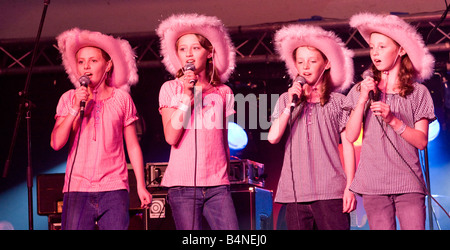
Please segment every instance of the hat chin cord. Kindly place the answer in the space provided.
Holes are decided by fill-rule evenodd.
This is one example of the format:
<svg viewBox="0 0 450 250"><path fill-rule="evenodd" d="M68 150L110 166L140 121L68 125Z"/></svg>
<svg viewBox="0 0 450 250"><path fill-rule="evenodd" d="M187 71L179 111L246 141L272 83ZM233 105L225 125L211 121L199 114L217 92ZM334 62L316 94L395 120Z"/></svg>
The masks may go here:
<svg viewBox="0 0 450 250"><path fill-rule="evenodd" d="M99 82L92 91L94 94L94 100L96 100L96 96L98 91L98 89L103 81L105 81L105 85L106 84L106 80L107 70L106 68Z"/></svg>

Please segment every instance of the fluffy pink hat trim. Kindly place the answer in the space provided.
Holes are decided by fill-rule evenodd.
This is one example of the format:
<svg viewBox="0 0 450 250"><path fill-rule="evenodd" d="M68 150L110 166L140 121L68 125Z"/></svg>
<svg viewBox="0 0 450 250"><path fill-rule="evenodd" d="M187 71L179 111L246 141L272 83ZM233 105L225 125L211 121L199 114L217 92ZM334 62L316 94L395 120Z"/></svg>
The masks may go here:
<svg viewBox="0 0 450 250"><path fill-rule="evenodd" d="M353 51L347 49L341 39L332 32L330 31L326 31L320 27L308 25L293 24L284 27L276 32L274 39L275 44L275 48L281 59L286 63L287 72L292 79L296 78L298 73L293 56L294 50L301 46L311 46L321 51L328 58L331 67L330 70L331 80L335 90L341 92L350 87L353 82L354 70L352 56L353 58Z"/></svg>
<svg viewBox="0 0 450 250"><path fill-rule="evenodd" d="M91 46L101 48L111 57L114 67L111 80L113 87L120 88L129 91L130 86L135 85L138 81L138 77L135 57L135 54L128 41L117 38L100 33L86 30L82 30L78 28L74 28L61 33L57 38L58 48L62 56L63 65L70 80L76 88L80 86L77 70L76 54L78 50L84 47Z"/></svg>
<svg viewBox="0 0 450 250"><path fill-rule="evenodd" d="M397 16L391 15L383 15L368 13L362 13L351 16L349 23L351 27L358 29L358 30L367 43L369 43L370 35L374 32L383 34L391 38L403 47L411 60L414 67L418 73L418 80L421 81L425 80L431 77L434 71L434 57L430 54L428 49L425 45L422 37L415 28Z"/></svg>
<svg viewBox="0 0 450 250"><path fill-rule="evenodd" d="M217 17L211 16L207 16L196 14L180 14L178 15L174 15L162 21L156 31L157 34L160 38L161 46L161 53L163 57L162 61L166 68L172 75L176 75L177 71L184 66L178 59L176 51L176 42L180 36L191 33L200 34L210 41L214 48L214 56L213 54L214 65L217 69L222 83L226 82L233 71L235 67L235 50L230 37L222 22Z"/></svg>

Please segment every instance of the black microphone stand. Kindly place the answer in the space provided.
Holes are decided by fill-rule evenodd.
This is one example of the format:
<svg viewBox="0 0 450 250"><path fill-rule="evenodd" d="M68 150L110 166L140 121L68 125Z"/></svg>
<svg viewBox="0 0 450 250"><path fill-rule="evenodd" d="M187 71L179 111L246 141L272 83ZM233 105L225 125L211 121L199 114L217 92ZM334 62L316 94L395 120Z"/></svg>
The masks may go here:
<svg viewBox="0 0 450 250"><path fill-rule="evenodd" d="M28 202L28 208L29 230L33 230L33 203L32 199L33 177L31 154L31 110L34 105L29 98L28 90L29 90L30 83L32 71L36 56L40 38L46 14L49 3L50 5L50 0L44 0L44 6L38 31L35 41L34 47L25 85L23 91L19 92L20 100L19 105L19 109L16 120L14 130L10 147L7 160L6 161L2 177L5 178L7 177L8 171L11 164L11 160L17 136L18 130L22 116L24 113L27 123L27 159L28 159L26 176L27 174Z"/></svg>
<svg viewBox="0 0 450 250"><path fill-rule="evenodd" d="M434 229L433 224L433 213L431 188L430 177L429 169L428 154L428 147L425 147L424 152L424 156L425 174L425 178L426 186L428 190L430 198L429 196L427 200L428 209L429 229L432 230Z"/></svg>

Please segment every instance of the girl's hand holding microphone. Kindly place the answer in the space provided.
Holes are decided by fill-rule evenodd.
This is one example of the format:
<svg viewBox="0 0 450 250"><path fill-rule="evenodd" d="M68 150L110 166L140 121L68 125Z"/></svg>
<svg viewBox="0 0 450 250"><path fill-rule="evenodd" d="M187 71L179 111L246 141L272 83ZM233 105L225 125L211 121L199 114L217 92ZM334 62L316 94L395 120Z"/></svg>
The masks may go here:
<svg viewBox="0 0 450 250"><path fill-rule="evenodd" d="M75 93L74 98L75 98L72 109L78 110L80 109L80 105L81 101L83 101L87 102L89 95L88 88L84 86L81 86L75 90Z"/></svg>
<svg viewBox="0 0 450 250"><path fill-rule="evenodd" d="M295 81L294 81L292 85L288 90L288 99L290 104L296 104L300 98L303 92L303 88L301 84L299 82ZM294 96L296 96L296 100L294 100Z"/></svg>
<svg viewBox="0 0 450 250"><path fill-rule="evenodd" d="M194 87L198 79L198 78L192 70L186 70L184 73L183 79L184 87L184 94L188 95L192 100L194 96Z"/></svg>

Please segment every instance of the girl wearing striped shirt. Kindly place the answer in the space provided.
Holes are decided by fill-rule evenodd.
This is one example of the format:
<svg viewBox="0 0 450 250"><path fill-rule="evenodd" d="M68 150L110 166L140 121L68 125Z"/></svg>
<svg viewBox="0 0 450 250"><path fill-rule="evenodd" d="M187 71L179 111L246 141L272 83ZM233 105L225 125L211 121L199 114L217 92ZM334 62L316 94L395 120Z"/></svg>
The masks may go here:
<svg viewBox="0 0 450 250"><path fill-rule="evenodd" d="M355 209L356 203L355 196L348 188L353 178L355 167L353 145L346 140L345 133L345 127L348 117L348 112L342 109L345 96L338 92L344 90L350 86L353 76L353 69L352 52L346 49L341 40L333 33L314 26L300 25L291 25L278 30L275 36L275 46L281 58L285 62L288 73L294 82L292 87L278 99L272 117L273 122L268 135L269 143L278 143L287 130L289 134L286 142L284 159L275 199L275 202L286 204L286 220L288 229L301 230L350 230L350 220L349 213ZM339 150L339 143L342 139L344 162L342 166ZM294 100L294 95L299 96L299 101L295 103L295 109L290 107ZM306 84L302 85L295 79L300 76L305 79Z"/></svg>
<svg viewBox="0 0 450 250"><path fill-rule="evenodd" d="M370 56L374 65L369 70L373 72L373 77L368 76L360 83L354 86L347 96L348 107L353 110L347 125L347 136L350 141L355 141L360 133L363 124L363 138L360 159L354 180L349 188L354 192L362 195L364 207L368 217L370 229L396 229L396 216L399 220L401 229L425 229L425 196L424 183L419 159L418 150L426 147L428 140L428 123L435 119L433 102L429 92L425 86L416 82L425 80L433 74L434 60L416 30L397 16L387 16L364 13L353 16L350 20L350 25L359 31L370 47Z"/></svg>

